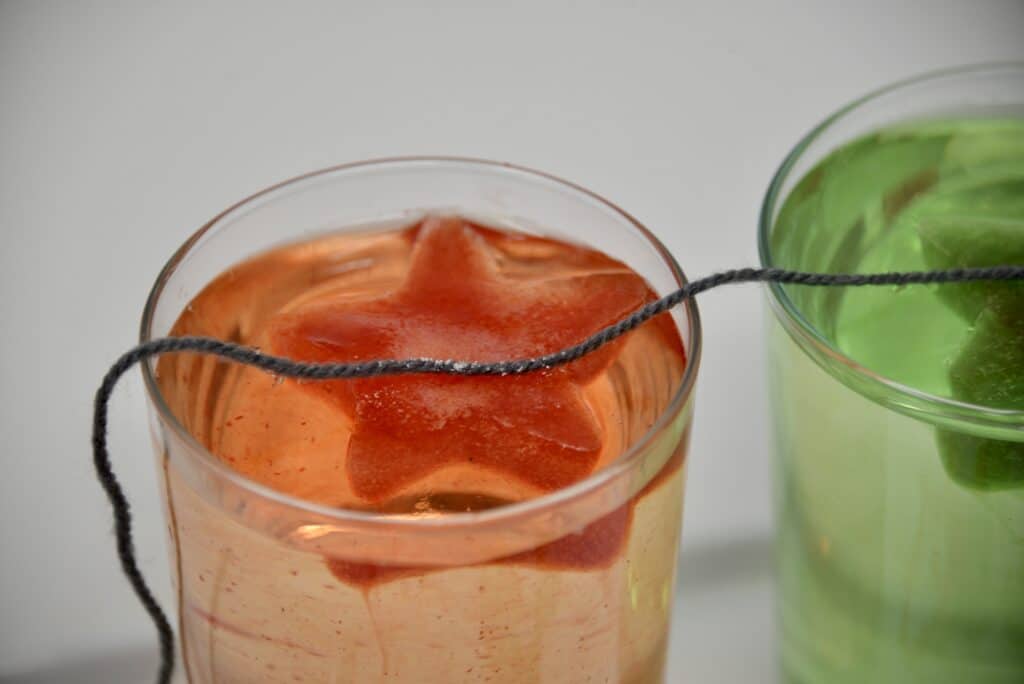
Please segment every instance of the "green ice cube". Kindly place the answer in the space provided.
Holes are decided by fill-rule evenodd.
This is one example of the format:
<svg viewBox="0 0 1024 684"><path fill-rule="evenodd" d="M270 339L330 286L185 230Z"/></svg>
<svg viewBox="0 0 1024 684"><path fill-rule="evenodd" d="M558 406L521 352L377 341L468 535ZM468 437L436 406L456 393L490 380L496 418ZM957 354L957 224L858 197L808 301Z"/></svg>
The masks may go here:
<svg viewBox="0 0 1024 684"><path fill-rule="evenodd" d="M922 253L929 268L942 269L1004 265L1024 265L1024 175L1019 170L993 183L989 173L973 175L964 180L943 186L907 209L908 218L916 223L922 246ZM987 306L995 306L1002 310L1024 310L1024 283L977 282L962 284L947 284L938 288L938 295L967 321L974 321Z"/></svg>
<svg viewBox="0 0 1024 684"><path fill-rule="evenodd" d="M994 408L1024 411L1024 318L1020 308L989 307L978 317L973 330L950 367L950 383L955 398L973 404ZM981 489L999 489L1024 485L1024 442L998 440L944 430L938 430L938 444L945 467L953 478L965 485Z"/></svg>
<svg viewBox="0 0 1024 684"><path fill-rule="evenodd" d="M941 269L1003 265L1024 265L1024 221L947 216L931 218L921 224L919 230L926 262L930 268ZM976 282L972 283L942 285L938 290L939 296L963 317L969 320L974 319L989 303L1015 301L1024 304L1024 287L1021 283Z"/></svg>
<svg viewBox="0 0 1024 684"><path fill-rule="evenodd" d="M989 490L1006 489L1024 486L1024 444L983 438L947 430L937 430L938 445L944 466L949 476L964 486L976 489Z"/></svg>
<svg viewBox="0 0 1024 684"><path fill-rule="evenodd" d="M990 306L976 319L973 329L950 368L950 382L955 396L968 402L993 408L1024 411L1024 313L1004 310Z"/></svg>

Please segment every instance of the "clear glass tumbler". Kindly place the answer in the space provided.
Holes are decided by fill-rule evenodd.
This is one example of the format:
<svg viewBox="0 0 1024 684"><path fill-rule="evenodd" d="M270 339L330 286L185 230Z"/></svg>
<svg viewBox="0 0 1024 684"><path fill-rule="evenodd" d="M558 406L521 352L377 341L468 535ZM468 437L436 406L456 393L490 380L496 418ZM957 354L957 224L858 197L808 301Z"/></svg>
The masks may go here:
<svg viewBox="0 0 1024 684"><path fill-rule="evenodd" d="M1007 684L1024 681L1024 383L1024 318L1019 315L1024 293L1012 285L952 285L884 288L771 287L768 339L776 444L776 476L782 664L785 682L842 684L867 682ZM843 109L809 134L787 158L770 187L761 215L760 244L763 265L823 272L869 272L1024 263L1024 64L967 69L928 76L882 90Z"/></svg>
<svg viewBox="0 0 1024 684"><path fill-rule="evenodd" d="M266 488L231 469L193 436L182 417L189 412L153 363L144 367L169 531L184 671L191 682L335 682L370 683L513 682L654 684L662 681L674 585L693 390L700 354L700 324L692 302L672 313L688 357L685 369L673 380L655 378L647 395L623 397L624 404L652 415L613 463L573 485L541 497L483 511L414 516L341 509L303 501ZM596 247L629 265L662 294L685 282L677 264L652 235L629 215L594 194L546 175L502 164L470 160L418 158L359 163L310 174L262 191L223 212L189 239L164 268L149 298L142 325L142 340L166 335L190 300L211 280L245 258L279 245L423 212L453 212ZM602 540L619 534L624 540L614 555L581 568L557 560L607 546ZM220 362L206 361L205 372L216 373Z"/></svg>

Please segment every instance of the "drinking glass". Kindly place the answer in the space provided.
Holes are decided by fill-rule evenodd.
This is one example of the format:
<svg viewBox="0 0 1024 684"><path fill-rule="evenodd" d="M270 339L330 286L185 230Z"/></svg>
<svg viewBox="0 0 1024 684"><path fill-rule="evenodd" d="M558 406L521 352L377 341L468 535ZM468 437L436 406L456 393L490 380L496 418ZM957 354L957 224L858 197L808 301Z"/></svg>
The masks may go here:
<svg viewBox="0 0 1024 684"><path fill-rule="evenodd" d="M779 606L784 682L844 684L866 682L1007 684L1024 681L1024 480L1024 411L966 400L988 364L1013 351L993 337L965 362L962 339L984 326L984 320L957 318L973 284L879 289L770 286L768 333L771 404L774 413ZM1024 65L996 65L934 74L886 88L839 111L803 139L785 161L770 186L761 214L759 240L763 265L819 272L861 272L934 268L933 238L942 227L958 230L964 244L988 249L995 264L1022 253L1010 243L985 247L992 226L1024 228L1021 216L998 215L997 205L982 197L969 211L920 199L954 183L990 182L1000 191L1024 186ZM1024 370L1007 365L1004 381L1011 384ZM902 220L919 222L903 233Z"/></svg>
<svg viewBox="0 0 1024 684"><path fill-rule="evenodd" d="M619 397L636 436L609 466L564 489L490 510L418 516L339 509L300 500L262 486L227 467L185 428L183 398L170 395L157 363L144 366L169 536L183 668L190 682L351 682L355 683L516 682L653 684L662 681L674 586L693 392L700 355L700 323L692 301L671 314L687 354L686 368L675 378L655 373L645 394ZM634 218L596 195L547 175L504 164L462 159L412 158L359 163L316 172L269 188L227 209L190 238L163 269L149 298L142 324L143 341L167 334L185 307L208 282L245 258L283 244L427 212L455 213L595 247L626 263L661 294L679 287L685 278L670 253ZM574 566L570 559L597 553L616 535L624 535L621 547L606 559ZM207 360L204 372L215 373L222 362ZM639 406L654 418L643 425Z"/></svg>

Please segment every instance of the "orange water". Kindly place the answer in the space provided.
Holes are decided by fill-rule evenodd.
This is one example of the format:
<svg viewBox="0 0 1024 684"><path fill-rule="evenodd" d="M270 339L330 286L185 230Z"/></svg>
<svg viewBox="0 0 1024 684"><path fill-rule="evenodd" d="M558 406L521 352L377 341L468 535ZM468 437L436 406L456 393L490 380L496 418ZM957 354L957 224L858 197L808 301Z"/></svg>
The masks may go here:
<svg viewBox="0 0 1024 684"><path fill-rule="evenodd" d="M497 549L489 562L443 566L345 556L344 548L314 555L246 529L197 496L169 463L166 474L188 674L192 681L492 682L660 682L678 536L685 441L676 433L664 466L635 496L565 536L509 553ZM424 375L327 382L298 382L202 357L166 357L157 368L162 392L178 418L206 448L243 475L287 494L322 504L406 516L437 516L452 511L478 511L539 496L579 481L616 459L666 408L686 366L682 345L671 319L663 315L610 346L568 366L519 377L469 378ZM430 217L404 229L340 234L279 248L231 268L207 286L183 312L171 334L211 335L303 360L342 361L423 356L479 360L528 357L562 348L613 322L656 296L641 277L613 258L577 245L493 229L455 217Z"/></svg>

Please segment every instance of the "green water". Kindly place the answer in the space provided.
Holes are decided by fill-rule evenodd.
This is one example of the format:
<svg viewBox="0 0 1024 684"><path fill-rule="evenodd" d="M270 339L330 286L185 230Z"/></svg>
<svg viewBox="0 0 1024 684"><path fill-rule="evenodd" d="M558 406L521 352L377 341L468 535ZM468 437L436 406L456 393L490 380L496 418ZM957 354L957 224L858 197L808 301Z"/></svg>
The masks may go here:
<svg viewBox="0 0 1024 684"><path fill-rule="evenodd" d="M826 354L813 361L776 322L770 335L779 457L777 463L783 665L789 682L890 682L1024 682L1024 423L998 432L930 424L889 408L851 388L840 363ZM772 249L777 265L811 270L875 272L1024 262L1024 120L933 121L889 129L854 142L829 155L797 184L784 202L772 233ZM1024 285L988 283L924 287L844 289L789 288L795 306L834 346L869 370L922 392L993 408L1024 410Z"/></svg>

